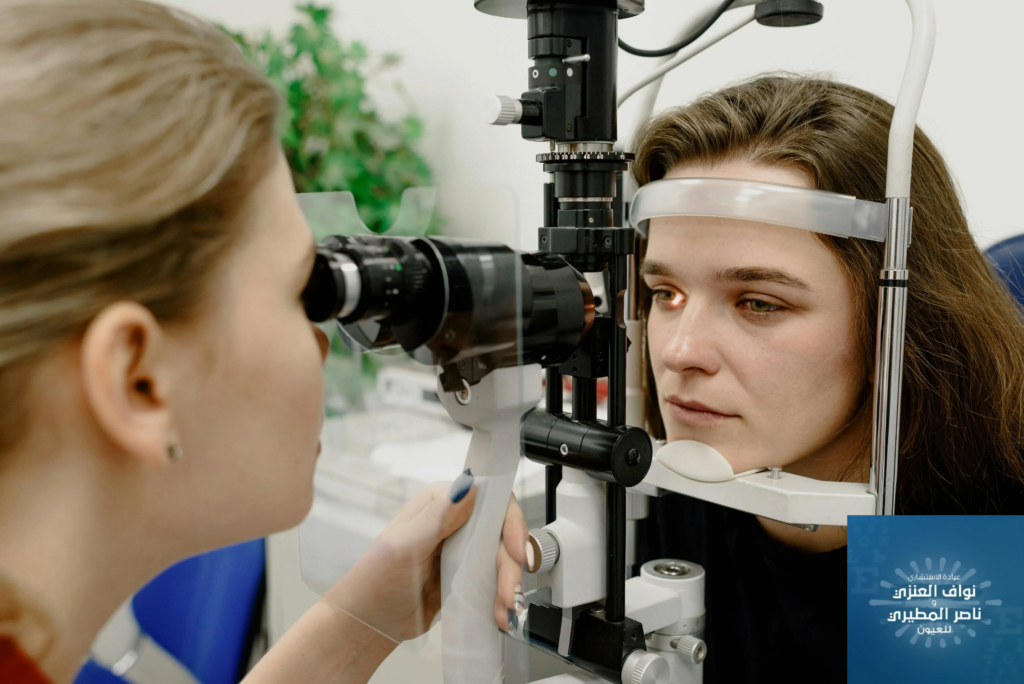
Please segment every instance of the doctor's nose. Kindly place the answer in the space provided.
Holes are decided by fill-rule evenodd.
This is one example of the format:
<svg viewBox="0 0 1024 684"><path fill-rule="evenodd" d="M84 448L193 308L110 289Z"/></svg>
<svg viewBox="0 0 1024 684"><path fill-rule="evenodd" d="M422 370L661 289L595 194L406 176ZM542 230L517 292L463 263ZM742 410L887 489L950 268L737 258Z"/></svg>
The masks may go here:
<svg viewBox="0 0 1024 684"><path fill-rule="evenodd" d="M317 341L321 356L321 362L325 363L330 350L330 340L326 334L316 325L312 325L314 331L314 335Z"/></svg>

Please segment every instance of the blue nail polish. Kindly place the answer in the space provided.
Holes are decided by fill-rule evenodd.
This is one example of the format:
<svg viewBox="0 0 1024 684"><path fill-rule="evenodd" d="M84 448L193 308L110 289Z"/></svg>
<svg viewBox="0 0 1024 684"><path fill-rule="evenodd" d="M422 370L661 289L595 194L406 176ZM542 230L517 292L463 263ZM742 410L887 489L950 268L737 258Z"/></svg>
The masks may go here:
<svg viewBox="0 0 1024 684"><path fill-rule="evenodd" d="M449 497L452 503L458 503L464 498L469 491L474 481L471 469L467 469L456 478L452 484L449 491Z"/></svg>

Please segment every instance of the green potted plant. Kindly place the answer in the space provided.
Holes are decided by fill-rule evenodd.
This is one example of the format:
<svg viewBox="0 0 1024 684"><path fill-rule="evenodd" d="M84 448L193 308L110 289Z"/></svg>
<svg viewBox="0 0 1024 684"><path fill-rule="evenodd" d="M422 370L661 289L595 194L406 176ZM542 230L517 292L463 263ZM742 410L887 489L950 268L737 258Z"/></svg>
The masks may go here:
<svg viewBox="0 0 1024 684"><path fill-rule="evenodd" d="M298 192L352 191L363 222L374 232L386 231L397 215L403 190L432 185L430 168L414 147L423 135L423 121L411 112L395 122L383 119L366 90L366 84L400 63L400 57L392 52L373 57L360 41L343 42L331 30L332 8L311 3L297 6L298 20L283 37L275 37L268 29L252 36L223 29L234 39L246 56L281 90L286 102L281 141Z"/></svg>
<svg viewBox="0 0 1024 684"><path fill-rule="evenodd" d="M412 112L395 121L384 119L367 93L366 84L400 63L400 56L389 52L374 57L360 41L343 42L332 30L332 8L309 3L297 5L298 19L283 36L277 37L269 30L247 35L221 27L239 46L242 51L281 91L287 108L282 119L281 143L298 193L348 191L353 194L362 222L375 233L387 230L396 219L405 188L432 186L430 167L414 148L423 133L423 121ZM352 353L335 333L325 368L327 416L362 406L364 394L372 388L379 364L388 361L377 354ZM316 238L350 230L338 217L314 216L306 211ZM421 226L424 233L436 233L440 221L435 216Z"/></svg>

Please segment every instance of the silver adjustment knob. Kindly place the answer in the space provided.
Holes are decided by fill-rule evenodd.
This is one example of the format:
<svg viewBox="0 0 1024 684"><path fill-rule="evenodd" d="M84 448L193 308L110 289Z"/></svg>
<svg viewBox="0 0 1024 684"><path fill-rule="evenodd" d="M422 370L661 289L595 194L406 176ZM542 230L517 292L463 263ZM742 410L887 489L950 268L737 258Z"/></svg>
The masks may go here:
<svg viewBox="0 0 1024 684"><path fill-rule="evenodd" d="M498 96L489 96L486 100L484 107L485 117L486 122L492 125L508 125L513 123L517 123L521 120L523 113L522 103L519 100L500 95Z"/></svg>
<svg viewBox="0 0 1024 684"><path fill-rule="evenodd" d="M670 642L673 648L683 656L687 660L695 664L700 664L705 658L707 654L707 647L703 640L691 635L687 635L675 639Z"/></svg>
<svg viewBox="0 0 1024 684"><path fill-rule="evenodd" d="M527 561L527 570L531 573L543 572L550 569L557 562L559 555L559 547L556 539L551 533L543 529L535 529L529 531L528 542L529 550Z"/></svg>
<svg viewBox="0 0 1024 684"><path fill-rule="evenodd" d="M670 684L670 668L666 659L659 655L640 650L636 650L629 654L626 659L622 670L621 679L622 684Z"/></svg>

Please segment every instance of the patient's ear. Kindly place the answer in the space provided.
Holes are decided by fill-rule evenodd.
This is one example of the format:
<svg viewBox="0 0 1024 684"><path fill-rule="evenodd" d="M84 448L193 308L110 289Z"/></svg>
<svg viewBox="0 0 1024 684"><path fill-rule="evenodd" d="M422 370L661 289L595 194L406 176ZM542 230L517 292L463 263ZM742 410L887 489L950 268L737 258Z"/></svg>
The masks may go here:
<svg viewBox="0 0 1024 684"><path fill-rule="evenodd" d="M159 323L147 308L132 302L118 302L103 309L88 325L81 344L81 378L87 403L97 422L108 438L131 456L151 467L163 467L168 461L168 448L171 435L171 417L167 399L171 377L166 336Z"/></svg>

